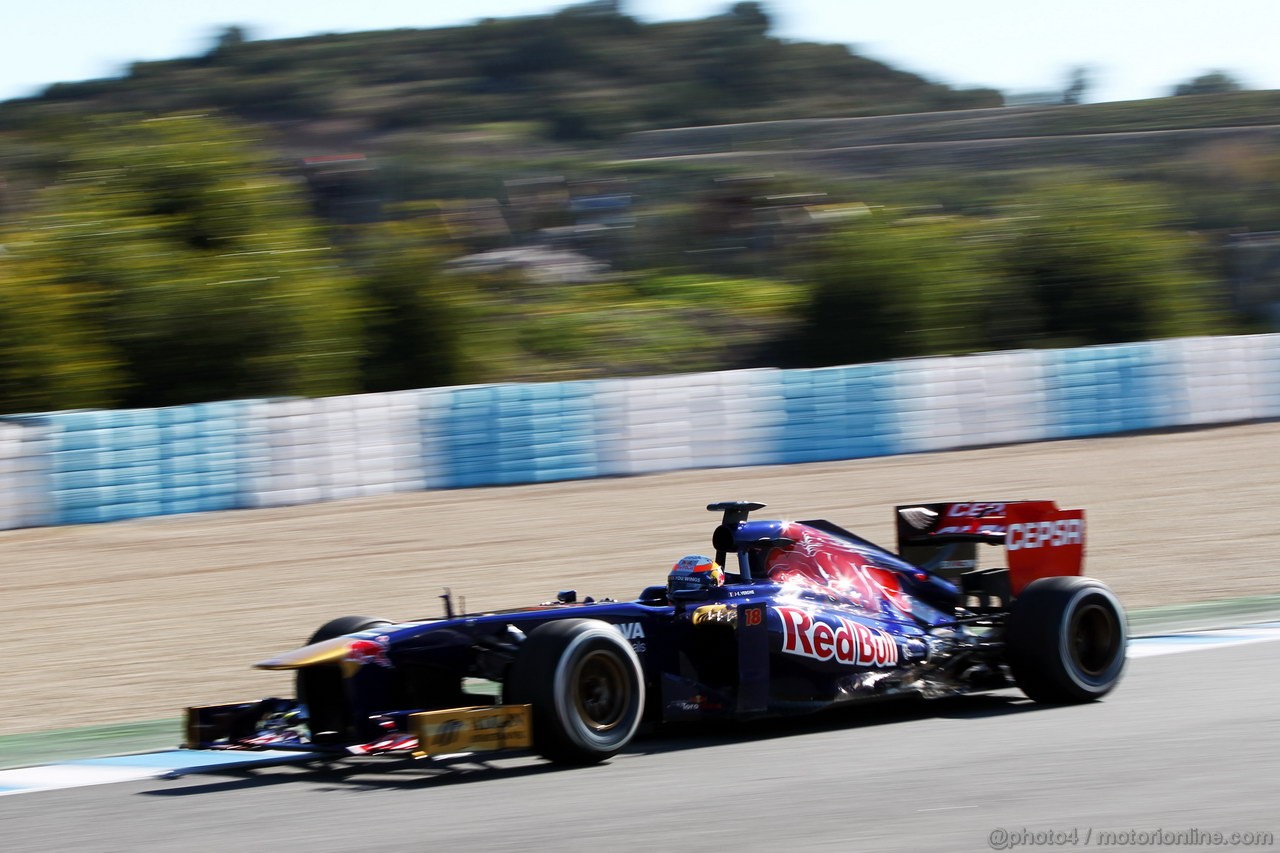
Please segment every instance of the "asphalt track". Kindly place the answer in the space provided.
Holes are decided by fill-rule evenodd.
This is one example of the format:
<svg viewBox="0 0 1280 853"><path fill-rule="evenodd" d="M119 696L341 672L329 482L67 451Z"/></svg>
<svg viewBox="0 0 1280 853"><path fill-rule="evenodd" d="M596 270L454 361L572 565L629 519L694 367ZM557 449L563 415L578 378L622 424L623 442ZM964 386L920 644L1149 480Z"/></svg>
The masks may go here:
<svg viewBox="0 0 1280 853"><path fill-rule="evenodd" d="M1119 689L1100 704L1061 708L1035 706L1013 691L988 696L861 708L823 719L660 734L644 739L604 766L559 770L532 759L506 759L489 766L443 770L367 761L345 772L288 767L117 784L0 798L0 849L17 853L89 851L256 851L597 850L990 850L993 832L1017 843L1025 832L1058 832L1057 844L1017 844L1010 849L1101 849L1100 832L1271 832L1271 844L1249 848L1176 845L1177 849L1276 849L1280 828L1280 710L1280 684L1274 676L1280 643L1266 642L1132 659Z"/></svg>

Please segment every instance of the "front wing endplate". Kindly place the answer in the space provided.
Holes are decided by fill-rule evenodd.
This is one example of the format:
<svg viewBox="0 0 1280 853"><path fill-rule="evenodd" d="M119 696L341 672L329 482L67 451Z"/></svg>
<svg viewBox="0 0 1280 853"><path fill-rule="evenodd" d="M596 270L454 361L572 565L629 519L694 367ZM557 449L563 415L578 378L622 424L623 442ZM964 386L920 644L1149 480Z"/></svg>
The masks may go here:
<svg viewBox="0 0 1280 853"><path fill-rule="evenodd" d="M532 744L531 723L531 705L495 705L419 712L409 715L409 730L417 736L419 748L413 755L420 758L458 753L530 748Z"/></svg>

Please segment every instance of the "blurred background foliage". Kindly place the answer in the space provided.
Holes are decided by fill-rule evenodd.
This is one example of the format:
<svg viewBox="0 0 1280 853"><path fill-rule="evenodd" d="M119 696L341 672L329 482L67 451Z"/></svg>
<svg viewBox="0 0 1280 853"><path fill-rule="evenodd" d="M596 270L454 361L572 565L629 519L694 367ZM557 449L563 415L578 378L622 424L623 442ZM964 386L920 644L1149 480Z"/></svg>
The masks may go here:
<svg viewBox="0 0 1280 853"><path fill-rule="evenodd" d="M1018 347L1073 346L1183 335L1280 329L1280 92L1249 92L1220 70L1171 86L1168 99L1088 105L1086 76L1030 105L1004 106L1000 92L950 88L830 45L785 42L770 35L766 7L743 1L706 20L644 25L603 0L548 14L431 31L401 30L262 42L231 26L201 56L135 64L123 78L54 85L38 97L0 104L0 412L96 406L153 406L238 397L314 395L504 381L569 379L767 366L813 366Z"/></svg>
<svg viewBox="0 0 1280 853"><path fill-rule="evenodd" d="M83 370L76 364L86 358L100 374L94 390L118 405L139 406L286 393L318 395L346 392L356 388L356 361L362 345L357 283L341 267L296 186L274 173L272 165L243 134L209 118L179 118L111 123L79 134L59 180L35 194L35 212L5 237L4 288L28 306L52 292L60 297L39 326L67 344L58 348L53 372ZM78 382L49 402L56 408L100 402L93 397L81 400ZM4 361L18 361L7 339L0 341ZM75 342L92 342L83 353Z"/></svg>

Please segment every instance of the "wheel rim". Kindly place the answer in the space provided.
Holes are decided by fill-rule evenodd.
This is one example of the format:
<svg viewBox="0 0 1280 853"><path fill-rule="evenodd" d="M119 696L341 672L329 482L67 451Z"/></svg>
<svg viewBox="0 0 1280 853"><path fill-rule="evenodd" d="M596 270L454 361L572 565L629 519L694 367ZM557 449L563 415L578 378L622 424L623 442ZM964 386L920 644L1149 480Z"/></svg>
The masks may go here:
<svg viewBox="0 0 1280 853"><path fill-rule="evenodd" d="M1120 633L1118 620L1111 609L1099 603L1091 603L1081 606L1073 616L1069 635L1072 659L1079 670L1087 676L1096 677L1103 676L1115 660L1122 640Z"/></svg>
<svg viewBox="0 0 1280 853"><path fill-rule="evenodd" d="M626 717L631 697L631 686L621 661L609 652L597 650L585 656L576 669L574 680L575 705L580 719L594 732L606 732L618 726Z"/></svg>

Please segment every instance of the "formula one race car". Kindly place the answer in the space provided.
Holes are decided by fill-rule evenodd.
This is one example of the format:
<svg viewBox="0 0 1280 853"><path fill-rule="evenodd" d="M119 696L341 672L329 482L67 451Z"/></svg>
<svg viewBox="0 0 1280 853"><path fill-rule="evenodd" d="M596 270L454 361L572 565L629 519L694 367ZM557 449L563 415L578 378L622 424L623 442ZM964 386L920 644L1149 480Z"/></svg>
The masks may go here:
<svg viewBox="0 0 1280 853"><path fill-rule="evenodd" d="M1050 501L920 504L897 507L899 556L829 522L748 520L764 504L730 501L707 506L723 516L712 537L715 557L683 557L670 572L667 585L647 587L634 602L577 600L574 591L561 592L556 602L502 612L456 614L446 593L444 618L395 622L359 617L339 617L320 628L303 647L257 664L263 670L296 670L297 697L187 709L188 748L301 750L337 755L386 754L441 759L497 750L532 750L554 762L591 763L606 759L628 744L643 719L657 722L795 715L874 698L899 695L938 697L1018 686L1031 700L1074 704L1101 698L1116 685L1125 663L1126 623L1122 607L1106 584L1080 576L1084 545L1084 511L1060 510ZM981 544L1005 546L1008 567L979 569L975 554ZM737 571L722 569L731 554Z"/></svg>

